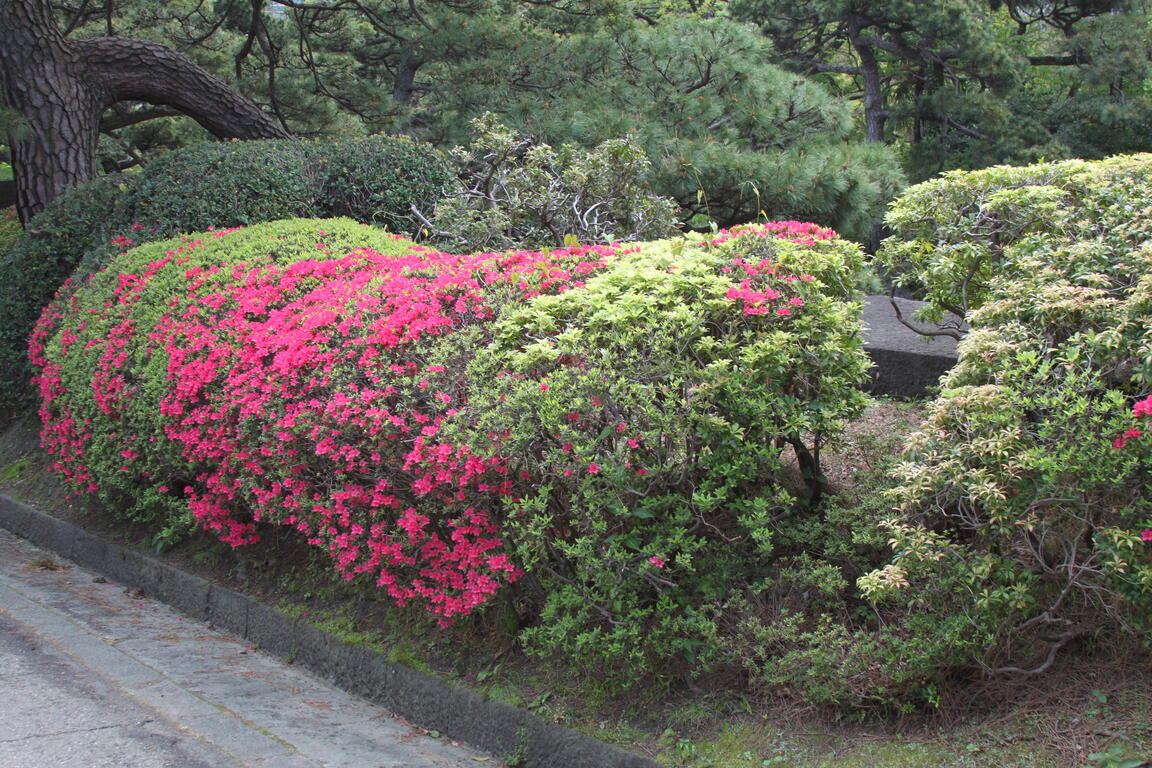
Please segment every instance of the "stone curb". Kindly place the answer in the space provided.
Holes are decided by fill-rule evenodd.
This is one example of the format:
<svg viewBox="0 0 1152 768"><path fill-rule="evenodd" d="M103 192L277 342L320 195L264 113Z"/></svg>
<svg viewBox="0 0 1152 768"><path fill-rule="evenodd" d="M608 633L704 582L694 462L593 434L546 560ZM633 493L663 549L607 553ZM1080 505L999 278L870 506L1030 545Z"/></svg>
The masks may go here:
<svg viewBox="0 0 1152 768"><path fill-rule="evenodd" d="M402 717L525 768L658 768L655 762L543 720L527 712L484 697L408 667L387 662L379 653L362 646L348 645L337 638L234 591L102 539L64 521L52 517L0 493L0 527L100 573L115 583L142 590L144 594L167 604L188 617L208 622Z"/></svg>

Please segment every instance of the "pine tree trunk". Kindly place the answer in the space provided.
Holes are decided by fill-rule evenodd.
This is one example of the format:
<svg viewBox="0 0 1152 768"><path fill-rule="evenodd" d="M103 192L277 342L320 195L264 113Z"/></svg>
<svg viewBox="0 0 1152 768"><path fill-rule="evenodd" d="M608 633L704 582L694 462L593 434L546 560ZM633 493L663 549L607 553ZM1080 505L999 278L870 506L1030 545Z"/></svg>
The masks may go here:
<svg viewBox="0 0 1152 768"><path fill-rule="evenodd" d="M866 129L866 138L867 142L884 143L885 124L888 116L884 104L884 99L879 66L875 52L872 47L863 41L862 21L854 15L849 15L846 19L846 23L849 41L858 55L863 83L863 101Z"/></svg>
<svg viewBox="0 0 1152 768"><path fill-rule="evenodd" d="M73 42L65 40L56 26L48 0L0 0L0 99L23 116L24 124L10 143L16 186L18 216L25 223L64 190L96 174L96 149L102 113L116 101L129 100L171 106L192 117L219 138L285 138L289 133L245 98L177 52L157 43L119 38L95 38Z"/></svg>
<svg viewBox="0 0 1152 768"><path fill-rule="evenodd" d="M71 51L56 27L48 3L0 0L0 75L5 103L21 113L24 123L10 147L17 191L17 210L24 223L65 188L94 175L99 118L103 98L85 84L82 62Z"/></svg>

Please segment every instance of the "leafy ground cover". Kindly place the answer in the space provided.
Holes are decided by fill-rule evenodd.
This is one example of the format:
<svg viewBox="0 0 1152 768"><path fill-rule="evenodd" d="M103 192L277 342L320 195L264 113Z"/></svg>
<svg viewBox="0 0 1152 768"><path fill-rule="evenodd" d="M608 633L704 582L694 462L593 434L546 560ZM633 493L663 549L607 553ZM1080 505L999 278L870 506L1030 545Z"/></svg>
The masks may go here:
<svg viewBox="0 0 1152 768"><path fill-rule="evenodd" d="M692 767L832 766L891 768L931 765L960 768L994 765L1046 768L1116 767L1152 751L1152 674L1131 648L1082 646L1042 678L1022 681L959 681L942 692L939 707L885 723L859 722L778 699L730 694L720 680L704 680L695 685L617 696L600 688L595 677L562 672L506 643L494 643L490 618L435 632L411 612L395 611L360 588L333 577L322 555L270 529L267 544L236 551L202 533L158 554L153 531L88 512L83 505L68 500L68 490L48 468L49 460L38 447L38 422L30 418L10 425L0 438L0 490L72 522L268 602L334 632L348 642L372 644L393 661L423 669L578 730L654 757L663 764ZM829 458L829 480L842 504L883 504L881 490L886 469L896 460L903 434L915 428L924 414L920 404L876 401L848 427L845 446ZM294 557L274 558L273 551L289 551Z"/></svg>

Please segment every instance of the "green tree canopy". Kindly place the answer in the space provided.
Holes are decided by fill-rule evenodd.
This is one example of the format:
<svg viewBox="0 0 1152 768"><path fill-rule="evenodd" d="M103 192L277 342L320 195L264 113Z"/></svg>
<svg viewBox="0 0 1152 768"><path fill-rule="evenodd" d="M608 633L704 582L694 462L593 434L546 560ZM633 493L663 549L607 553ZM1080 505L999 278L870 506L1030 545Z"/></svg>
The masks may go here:
<svg viewBox="0 0 1152 768"><path fill-rule="evenodd" d="M733 16L755 22L777 44L778 60L796 71L823 75L843 93L860 95L868 139L904 146L911 175L920 179L942 170L1074 155L1099 156L1113 152L1147 149L1152 145L1146 130L1149 49L1147 13L1124 0L1082 0L1044 3L995 0L954 0L942 3L922 3L911 0L818 0L798 6L778 0L732 0Z"/></svg>
<svg viewBox="0 0 1152 768"><path fill-rule="evenodd" d="M856 137L849 103L804 76L774 66L771 42L751 25L728 18L722 5L666 3L642 7L618 0L523 2L503 0L453 0L437 3L378 0L320 3L291 0L221 0L213 5L183 0L160 6L132 0L105 0L103 5L75 2L59 11L62 28L73 36L114 34L165 40L211 71L229 79L297 136L384 131L408 133L446 147L467 141L470 120L491 111L514 130L556 145L570 142L592 148L607 139L631 136L644 148L655 170L655 191L675 198L690 220L727 225L759 216L811 219L862 238L902 179L893 155L883 148L867 147ZM122 104L106 117L106 166L120 169L149 148L177 145L189 129L138 122L159 113L138 105Z"/></svg>

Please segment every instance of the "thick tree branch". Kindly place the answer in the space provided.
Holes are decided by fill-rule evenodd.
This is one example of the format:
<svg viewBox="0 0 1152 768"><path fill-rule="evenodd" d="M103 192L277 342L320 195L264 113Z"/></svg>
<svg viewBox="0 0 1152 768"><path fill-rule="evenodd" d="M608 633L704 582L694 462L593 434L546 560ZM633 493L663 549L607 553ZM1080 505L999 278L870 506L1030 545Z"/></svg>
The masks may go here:
<svg viewBox="0 0 1152 768"><path fill-rule="evenodd" d="M1091 63L1090 57L1080 51L1069 55L1054 55L1028 56L1028 63L1034 66L1071 66Z"/></svg>
<svg viewBox="0 0 1152 768"><path fill-rule="evenodd" d="M18 110L28 128L27 135L12 141L12 156L16 179L18 213L25 223L64 190L96 174L96 147L104 111L119 101L132 101L173 108L191 117L219 138L287 138L290 134L256 105L182 55L156 42L112 37L93 38L72 42L60 35L48 0L0 0L0 83L3 101Z"/></svg>
<svg viewBox="0 0 1152 768"><path fill-rule="evenodd" d="M287 138L291 135L249 100L181 54L159 43L126 38L89 38L73 44L87 66L90 80L106 91L106 103L129 100L172 107L191 117L218 138L256 139L261 138Z"/></svg>
<svg viewBox="0 0 1152 768"><path fill-rule="evenodd" d="M917 326L906 320L895 296L897 286L893 284L890 288L888 297L898 322L921 336L930 337L936 337L943 336L950 337L958 341L963 338L959 327L938 326L939 330L931 331ZM960 317L953 309L948 310Z"/></svg>
<svg viewBox="0 0 1152 768"><path fill-rule="evenodd" d="M961 133L971 138L979 140L986 140L990 137L975 129L960 123L949 116L944 118L947 124Z"/></svg>
<svg viewBox="0 0 1152 768"><path fill-rule="evenodd" d="M855 75L860 75L864 72L861 67L852 65L834 64L810 60L806 60L799 62L801 69L807 72L833 73Z"/></svg>

